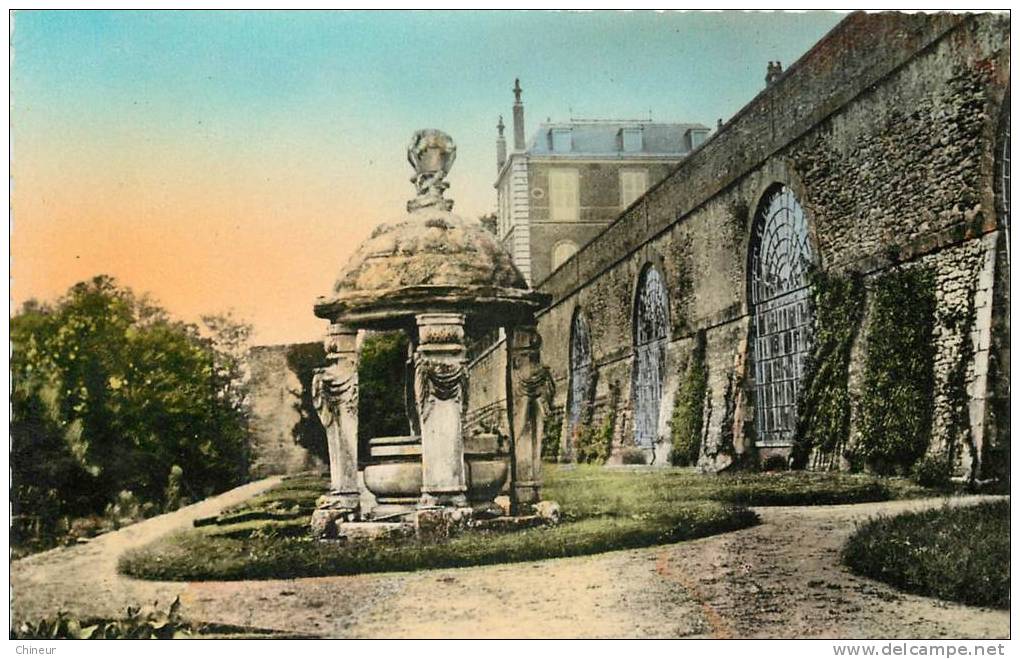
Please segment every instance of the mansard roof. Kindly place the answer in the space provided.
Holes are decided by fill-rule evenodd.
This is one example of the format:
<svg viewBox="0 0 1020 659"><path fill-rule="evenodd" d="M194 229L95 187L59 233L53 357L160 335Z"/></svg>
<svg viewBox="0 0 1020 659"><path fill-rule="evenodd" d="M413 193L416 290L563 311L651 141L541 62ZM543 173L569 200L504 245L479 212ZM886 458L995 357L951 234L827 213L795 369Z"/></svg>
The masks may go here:
<svg viewBox="0 0 1020 659"><path fill-rule="evenodd" d="M568 122L540 124L539 128L530 141L527 152L531 155L566 155L567 153L553 150L550 134L555 130L570 130L572 146L568 153L572 156L599 155L627 156L634 155L685 155L691 151L691 144L687 135L688 131L707 133L710 129L701 123L660 123L643 120L575 120ZM625 129L637 129L641 131L642 143L640 151L624 151L621 132Z"/></svg>

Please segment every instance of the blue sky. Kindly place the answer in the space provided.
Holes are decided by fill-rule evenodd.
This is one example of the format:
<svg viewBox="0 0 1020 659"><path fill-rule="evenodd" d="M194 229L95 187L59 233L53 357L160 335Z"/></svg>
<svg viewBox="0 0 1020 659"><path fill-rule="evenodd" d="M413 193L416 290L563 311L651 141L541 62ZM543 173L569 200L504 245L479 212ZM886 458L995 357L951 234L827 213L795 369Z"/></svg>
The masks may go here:
<svg viewBox="0 0 1020 659"><path fill-rule="evenodd" d="M94 268L110 272L127 284L150 292L184 315L229 304L255 321L263 340L302 339L317 326L314 318L279 324L308 306L313 292L324 292L346 256L375 223L398 215L411 192L403 151L417 128L434 127L448 131L459 145L449 193L461 213L475 215L495 209L495 122L501 113L509 125L514 77L522 79L528 135L546 118L640 118L703 123L714 128L717 118L729 118L763 87L766 62L780 59L787 67L840 20L837 13L469 12L388 11L384 12L92 12L18 11L15 16L12 103L15 167L14 298L52 297ZM200 291L188 277L174 283L172 266L148 277L140 266L121 263L109 243L126 208L154 231L172 238L176 230L194 232L193 221L210 232L193 261L204 272ZM277 291L268 299L229 286L251 259L227 259L222 274L205 262L258 234L293 247L301 264L279 261ZM89 222L108 227L101 250L77 240L75 259L40 269L41 253L62 254L53 242L80 208L90 208ZM187 217L174 214L175 199L190 209Z"/></svg>

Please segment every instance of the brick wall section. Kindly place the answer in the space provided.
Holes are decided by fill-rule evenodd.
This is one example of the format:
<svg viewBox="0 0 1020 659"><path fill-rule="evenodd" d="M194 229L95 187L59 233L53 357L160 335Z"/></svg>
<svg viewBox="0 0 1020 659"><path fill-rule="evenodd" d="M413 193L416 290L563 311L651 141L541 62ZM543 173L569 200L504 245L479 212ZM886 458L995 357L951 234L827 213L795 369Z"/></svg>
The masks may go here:
<svg viewBox="0 0 1020 659"><path fill-rule="evenodd" d="M977 321L966 338L940 327L934 338L938 347L936 381L943 382L964 338L973 342L974 358L967 369L971 408L971 441L981 442L988 415L986 399L1001 394L1008 372L997 370L999 380L987 383L989 355L1002 354L1008 364L1008 339L999 339L991 353L992 330L1008 320L1008 287L994 285L999 262L998 215L993 183L1000 114L1009 79L1009 22L1004 16L851 14L772 85L759 94L707 142L539 287L554 296L552 305L539 318L545 360L557 381L557 405L566 405L570 319L576 307L588 314L598 381L597 401L604 401L611 381L621 387L617 443L632 443L630 422L631 322L634 287L642 268L652 262L664 273L670 297L671 332L659 434L665 441L679 370L689 354L694 331L706 329L710 395L707 401L703 467L718 470L740 460L753 445L753 402L746 373L748 325L746 283L750 223L764 191L775 182L790 186L807 212L822 267L839 271L858 270L874 277L889 269L927 262L937 270L940 315L973 303ZM938 391L933 446L946 442L945 391Z"/></svg>

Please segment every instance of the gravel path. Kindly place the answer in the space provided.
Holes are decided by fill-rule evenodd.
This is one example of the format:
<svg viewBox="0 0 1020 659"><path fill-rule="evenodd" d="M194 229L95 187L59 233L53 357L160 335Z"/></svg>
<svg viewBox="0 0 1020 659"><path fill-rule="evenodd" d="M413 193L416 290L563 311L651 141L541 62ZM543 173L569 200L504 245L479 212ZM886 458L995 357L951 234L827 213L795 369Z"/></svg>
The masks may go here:
<svg viewBox="0 0 1020 659"><path fill-rule="evenodd" d="M217 514L223 509L240 503L278 484L281 477L271 477L250 483L170 513L158 516L94 538L86 544L54 549L29 556L11 563L11 597L13 620L18 621L52 615L61 610L80 616L123 617L127 607L159 601L161 605L167 605L187 588L187 583L141 581L120 576L116 570L117 559L126 550L143 545L169 532L191 527L194 519Z"/></svg>
<svg viewBox="0 0 1020 659"><path fill-rule="evenodd" d="M757 508L763 524L749 529L678 544L574 558L507 565L405 573L265 581L178 584L135 581L114 573L118 553L272 485L269 480L243 487L192 507L212 505L198 512L177 511L174 523L142 528L159 520L150 520L79 547L34 556L12 564L15 617L57 609L107 614L150 599L168 600L181 593L184 613L192 619L330 637L634 637L999 638L1009 636L1009 612L968 607L901 593L885 585L852 575L838 563L838 551L857 523L871 516L942 506L945 500L898 501L844 506ZM951 505L971 504L988 497L961 497L950 500Z"/></svg>

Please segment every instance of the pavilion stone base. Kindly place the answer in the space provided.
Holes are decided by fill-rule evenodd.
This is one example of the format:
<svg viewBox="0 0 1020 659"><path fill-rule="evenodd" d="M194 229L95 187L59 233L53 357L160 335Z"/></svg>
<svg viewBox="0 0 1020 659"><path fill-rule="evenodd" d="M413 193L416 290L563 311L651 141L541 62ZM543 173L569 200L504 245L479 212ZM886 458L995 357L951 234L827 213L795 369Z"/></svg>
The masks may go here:
<svg viewBox="0 0 1020 659"><path fill-rule="evenodd" d="M551 501L541 501L516 515L501 514L498 507L481 509L469 507L442 507L418 509L404 516L403 521L359 521L342 511L318 510L313 514L311 534L318 539L351 543L389 541L412 537L427 541L435 541L451 537L466 529L481 529L510 531L538 526L559 524L560 510L558 503Z"/></svg>

